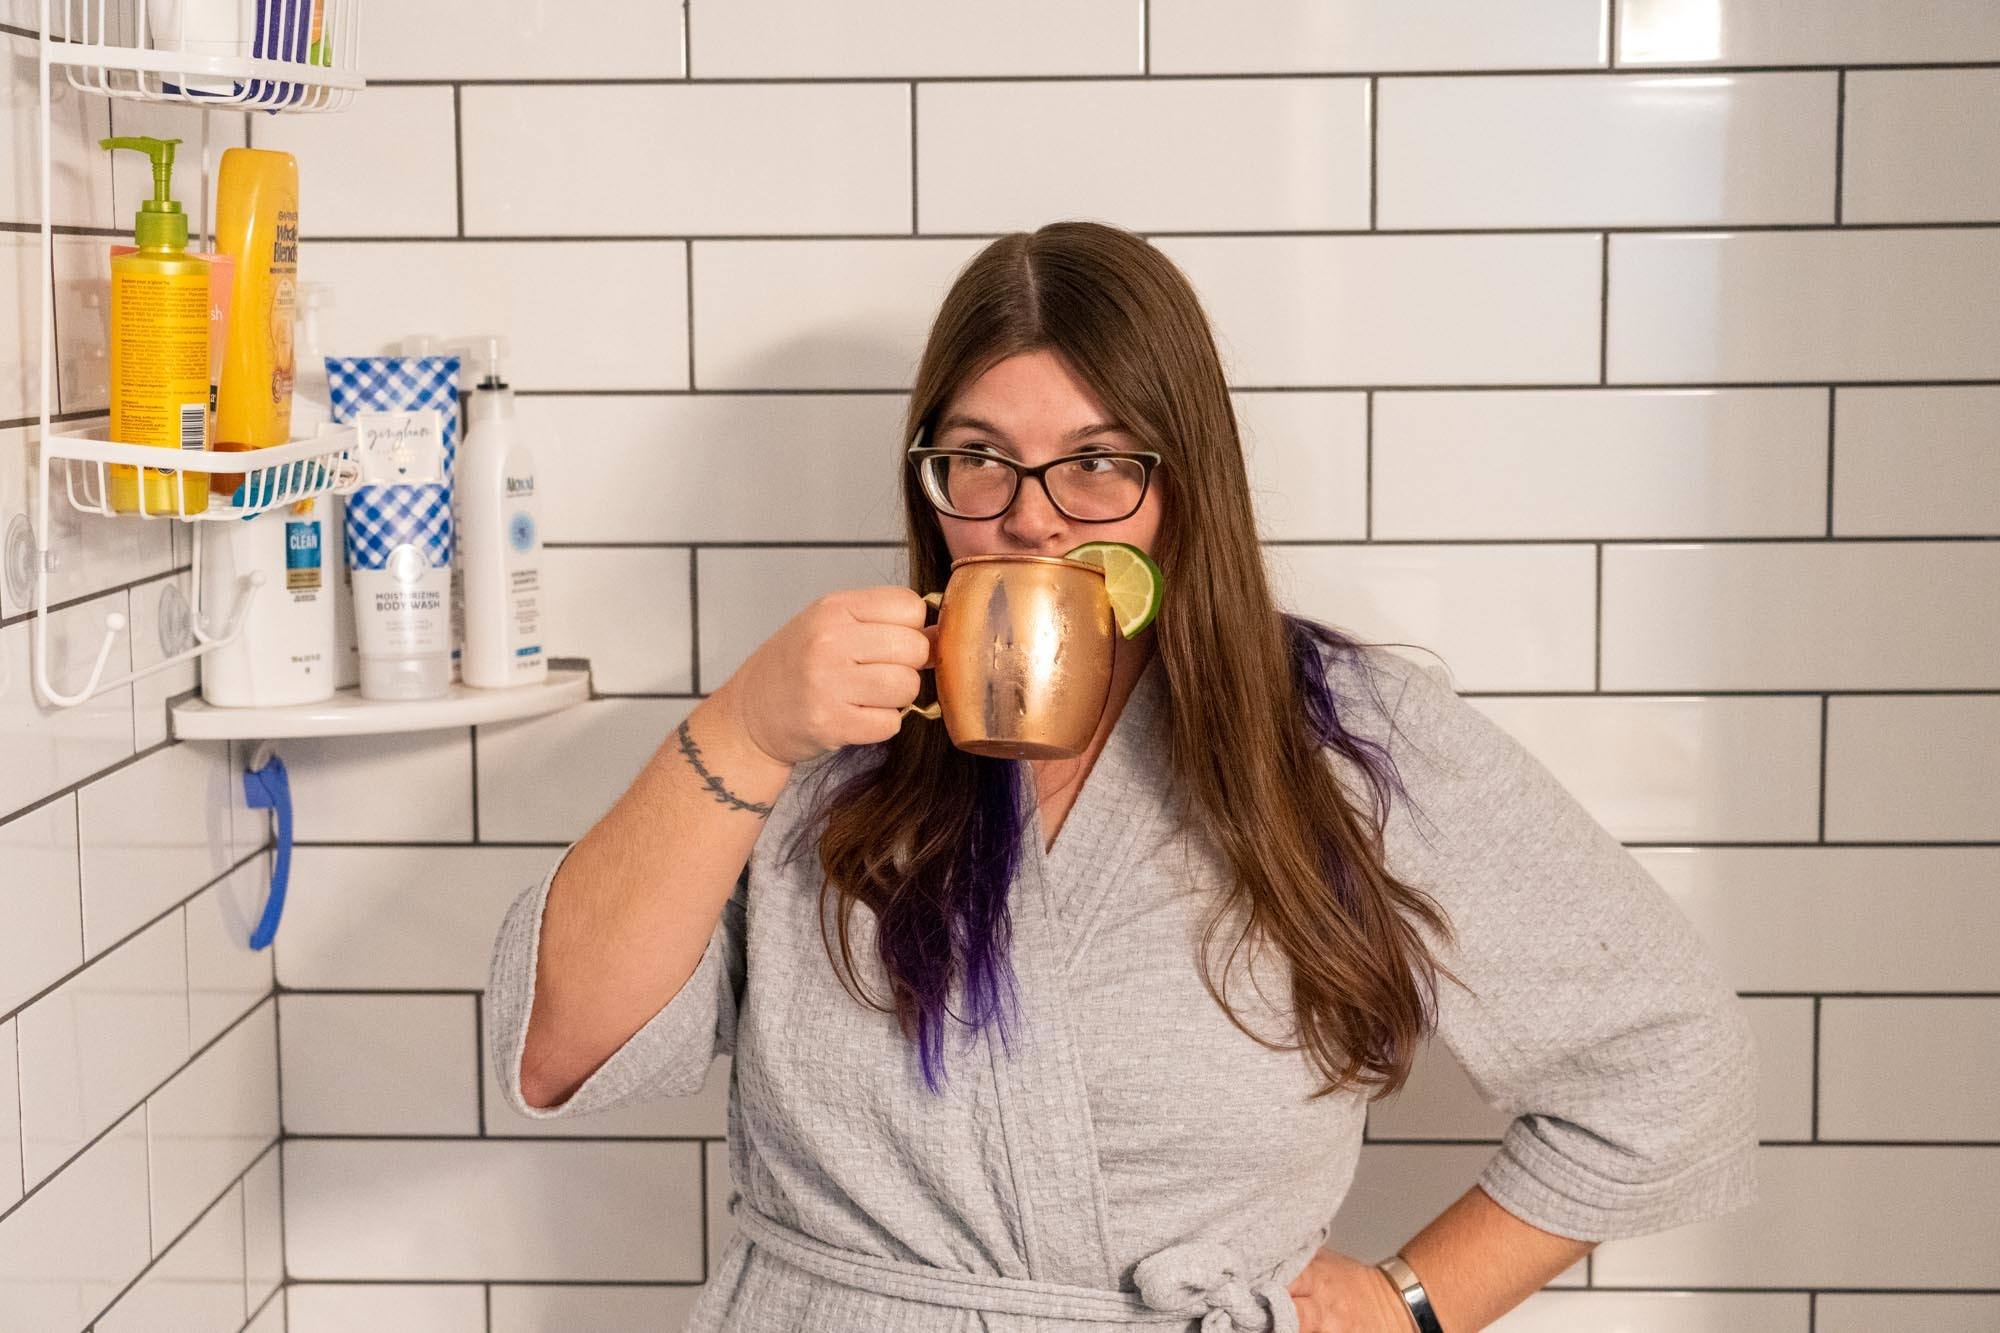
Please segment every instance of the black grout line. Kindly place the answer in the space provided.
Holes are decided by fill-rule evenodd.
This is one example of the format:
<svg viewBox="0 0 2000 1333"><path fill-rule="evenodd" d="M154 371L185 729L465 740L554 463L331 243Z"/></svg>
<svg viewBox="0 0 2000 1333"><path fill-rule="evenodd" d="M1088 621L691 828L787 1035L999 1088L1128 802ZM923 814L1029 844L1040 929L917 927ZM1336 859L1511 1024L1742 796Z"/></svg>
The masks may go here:
<svg viewBox="0 0 2000 1333"><path fill-rule="evenodd" d="M1812 1142L1820 1142L1821 1061L1823 996L1815 996L1812 1001L1811 1111L1810 1136Z"/></svg>
<svg viewBox="0 0 2000 1333"><path fill-rule="evenodd" d="M1262 546L1313 548L1470 546L1491 547L1580 547L1600 543L1624 548L1700 541L1712 545L1765 546L1806 544L1824 548L1830 544L1819 534L1791 536L1744 536L1665 533L1635 536L1607 536L1370 538L1366 540L1346 537L1260 538ZM816 550L901 550L905 543L891 539L740 539L576 541L568 540L544 543L547 549L570 550L664 549L719 550L807 549ZM2000 542L2000 533L1965 534L1859 535L1840 538L1839 546L1914 544L1961 545Z"/></svg>
<svg viewBox="0 0 2000 1333"><path fill-rule="evenodd" d="M480 1142L499 1143L596 1145L607 1144L669 1144L700 1145L725 1141L712 1136L690 1135L538 1134L494 1134L481 1137L470 1134L414 1133L289 1133L284 1137L287 1143L314 1143L443 1142L465 1144Z"/></svg>
<svg viewBox="0 0 2000 1333"><path fill-rule="evenodd" d="M551 840L500 840L490 839L477 843L466 840L438 840L378 839L362 841L337 839L294 840L294 849L377 849L486 851L494 850L537 849L559 850L570 845L566 842Z"/></svg>
<svg viewBox="0 0 2000 1333"><path fill-rule="evenodd" d="M1364 227L1244 229L1148 229L1139 234L1149 241L1183 239L1265 241L1399 237L1466 238L1625 235L1647 237L1790 234L1820 235L1871 232L1988 232L2000 229L2000 219L1959 221L1889 221L1832 225L1823 222L1757 223L1719 221L1681 224L1612 225L1581 222L1538 226ZM944 241L989 242L1007 234L999 231L931 232L918 237L902 231L697 233L693 232L578 232L567 233L445 234L310 234L302 238L315 244L364 245L462 244L467 245L711 242L740 244ZM108 238L129 234L115 229L75 229L75 234ZM0 224L0 231L35 232L34 224Z"/></svg>
<svg viewBox="0 0 2000 1333"><path fill-rule="evenodd" d="M1823 693L1819 699L1819 723L1817 817L1817 840L1824 845L1827 841L1827 808L1830 708L1831 694Z"/></svg>
<svg viewBox="0 0 2000 1333"><path fill-rule="evenodd" d="M483 1279L491 1287L555 1287L584 1289L689 1290L704 1284L693 1280L655 1280L555 1278ZM1595 1288L1601 1292L1681 1294L1808 1294L1809 1288L1793 1285L1755 1286L1727 1285L1697 1285L1675 1286L1619 1283ZM1840 1295L1929 1295L1974 1296L2000 1295L2000 1287L1842 1287L1838 1290ZM382 1285L385 1280L378 1277L314 1278L293 1284L330 1287ZM398 1277L388 1280L398 1286L469 1286L477 1283L464 1278L432 1278ZM1556 1287L1555 1291L1580 1291L1584 1288Z"/></svg>
<svg viewBox="0 0 2000 1333"><path fill-rule="evenodd" d="M700 683L699 598L698 547L689 547L690 649L690 680L692 692L697 695L702 693Z"/></svg>
<svg viewBox="0 0 2000 1333"><path fill-rule="evenodd" d="M691 29L693 0L682 0L683 25L681 38L683 65L682 79L675 82L693 82Z"/></svg>
<svg viewBox="0 0 2000 1333"><path fill-rule="evenodd" d="M1605 543L1593 543L1594 559L1594 611L1593 620L1594 638L1593 681L1592 692L1599 694L1603 692L1604 598L1604 561Z"/></svg>
<svg viewBox="0 0 2000 1333"><path fill-rule="evenodd" d="M1842 225L1844 208L1844 146L1846 83L1846 69L1840 69L1837 74L1834 198L1833 220L1836 226Z"/></svg>
<svg viewBox="0 0 2000 1333"><path fill-rule="evenodd" d="M463 1287L483 1284L495 1288L522 1287L557 1287L586 1289L691 1290L703 1284L693 1280L586 1279L580 1278L490 1278L484 1279L397 1277L385 1280L379 1277L301 1279L289 1285L334 1287L391 1285L398 1286L434 1286Z"/></svg>
<svg viewBox="0 0 2000 1333"><path fill-rule="evenodd" d="M467 727L469 738L469 778L471 810L471 842L476 845L481 842L479 789L478 736L478 725Z"/></svg>
<svg viewBox="0 0 2000 1333"><path fill-rule="evenodd" d="M1364 523L1363 537L1365 541L1374 541L1374 523L1373 502L1375 491L1374 475L1375 415L1375 393L1366 390L1363 395L1364 425L1364 477L1363 481Z"/></svg>
<svg viewBox="0 0 2000 1333"><path fill-rule="evenodd" d="M1825 851L1836 850L1982 850L2000 848L2000 840L1930 840L1884 841L1880 839L1830 842L1771 840L1714 841L1694 840L1666 841L1621 841L1628 850L1801 850Z"/></svg>
<svg viewBox="0 0 2000 1333"><path fill-rule="evenodd" d="M1834 537L1835 511L1835 475L1836 419L1838 392L1834 386L1828 385L1827 457L1826 464L1827 498L1825 536L1830 539Z"/></svg>
<svg viewBox="0 0 2000 1333"><path fill-rule="evenodd" d="M699 1197L702 1206L701 1235L701 1270L705 1282L712 1277L708 1219L712 1211L709 1195L710 1184L708 1168L708 1151L705 1143L698 1149Z"/></svg>
<svg viewBox="0 0 2000 1333"><path fill-rule="evenodd" d="M1600 340L1598 381L1600 385L1609 386L1608 365L1608 329L1610 234L1607 230L1601 235L1600 252L1600 303L1599 336Z"/></svg>
<svg viewBox="0 0 2000 1333"><path fill-rule="evenodd" d="M85 844L82 828L81 813L82 802L80 794L71 803L72 822L75 838L75 846L77 850L75 883L78 907L79 958L81 961L75 971L70 973L55 984L59 986L65 980L79 972L89 965L90 954L86 932L85 913L82 909L84 889L82 868L83 864L82 850ZM25 1138L22 1148L24 1175L25 1181ZM16 1120L17 1126L24 1122ZM42 994L50 993L47 989Z"/></svg>
<svg viewBox="0 0 2000 1333"><path fill-rule="evenodd" d="M18 1169L18 1179L25 1185L27 1174L25 1158L26 1135L19 1131L19 1127L26 1122L24 1118L24 1103L19 1028L17 1024L13 1031L15 1092L14 1121L16 1142L13 1165Z"/></svg>
<svg viewBox="0 0 2000 1333"><path fill-rule="evenodd" d="M122 238L129 243L132 233L131 228L123 227L57 223L51 226L52 237L78 237L108 239ZM0 232L39 235L39 221L29 222L5 221L0 223Z"/></svg>
<svg viewBox="0 0 2000 1333"><path fill-rule="evenodd" d="M1141 11L1141 37L1142 75L1152 77L1151 49L1152 45L1152 21L1151 0L1143 0Z"/></svg>
<svg viewBox="0 0 2000 1333"><path fill-rule="evenodd" d="M284 1137L281 1133L277 1159L279 1182L280 1262L282 1287L288 1287L294 1281L289 1269L288 1225L286 1218L289 1209L285 1206L286 1194L285 1178L286 1174L285 1157L283 1146Z"/></svg>
<svg viewBox="0 0 2000 1333"><path fill-rule="evenodd" d="M473 1076L477 1114L477 1135L482 1138L488 1135L487 1107L484 1089L484 1073L486 1064L483 1004L480 992L476 992L469 996L473 1011L475 1034L475 1056Z"/></svg>
<svg viewBox="0 0 2000 1333"><path fill-rule="evenodd" d="M63 382L62 327L62 301L51 300L49 337L53 364L50 370L49 380L53 397L52 411L62 411L64 404ZM51 284L52 293L60 290L56 273L56 247L52 237L49 249L47 279Z"/></svg>
<svg viewBox="0 0 2000 1333"><path fill-rule="evenodd" d="M2000 384L1996 378L1832 380L1821 377L1809 380L1663 381L1622 381L1608 386L1585 380L1496 383L1331 382L1307 384L1229 384L1230 393L1398 393L1424 396L1451 393L1530 393L1625 394L1644 391L1808 390L1829 387L1903 389L1942 387L1991 387ZM802 387L767 385L704 388L697 391L652 387L544 387L515 390L517 397L622 397L643 398L689 396L781 397L848 396L907 396L908 386L858 386ZM103 416L102 410L88 415Z"/></svg>
<svg viewBox="0 0 2000 1333"><path fill-rule="evenodd" d="M272 990L269 994L272 1001L274 1038L273 1058L275 1071L280 1137L286 1137L286 1127L284 1121L284 1097L283 1093L284 1071L282 1031L282 1004L277 1001L281 992L276 983L274 965Z"/></svg>
<svg viewBox="0 0 2000 1333"><path fill-rule="evenodd" d="M1380 79L1370 78L1367 90L1368 97L1367 110L1369 140L1368 157L1368 177L1369 205L1367 230L1372 233L1379 229L1379 128L1380 124L1379 95Z"/></svg>
<svg viewBox="0 0 2000 1333"><path fill-rule="evenodd" d="M341 987L281 986L276 990L280 996L337 997L387 997L420 998L479 997L485 992L479 988L453 987L427 988L392 987Z"/></svg>
<svg viewBox="0 0 2000 1333"><path fill-rule="evenodd" d="M919 207L918 96L916 83L912 82L909 86L911 213L910 234L914 236L920 234Z"/></svg>
<svg viewBox="0 0 2000 1333"><path fill-rule="evenodd" d="M1813 1148L1832 1147L1884 1149L1926 1149L1979 1150L2000 1149L2000 1139L1949 1140L1829 1139L1815 1137L1811 1139L1759 1138L1757 1147L1767 1149ZM1403 1136L1399 1137L1373 1137L1366 1140L1369 1146L1424 1147L1498 1147L1504 1141L1494 1136L1440 1137ZM613 1142L630 1140L608 1139Z"/></svg>
<svg viewBox="0 0 2000 1333"><path fill-rule="evenodd" d="M686 313L687 369L687 393L691 395L700 392L696 375L695 330L695 288L693 264L693 241L683 242L684 258L684 285Z"/></svg>
<svg viewBox="0 0 2000 1333"><path fill-rule="evenodd" d="M1806 1292L1808 1305L1808 1322L1807 1333L1816 1333L1817 1327L1817 1300L1819 1292Z"/></svg>
<svg viewBox="0 0 2000 1333"><path fill-rule="evenodd" d="M1897 991L1893 990L1859 991L1824 990L1820 991L1765 991L1744 990L1736 992L1740 999L1805 999L1878 1000L1928 1000L1949 999L2000 1000L2000 991Z"/></svg>
<svg viewBox="0 0 2000 1333"><path fill-rule="evenodd" d="M1618 56L1620 44L1618 0L1609 0L1606 13L1606 27L1605 31L1606 45L1607 68L1615 73L1619 68Z"/></svg>
<svg viewBox="0 0 2000 1333"><path fill-rule="evenodd" d="M100 599L128 593L149 584L172 579L188 567L179 567L151 572L125 582L52 602L48 609L49 615L55 615ZM35 610L31 608L0 617L0 630L35 618ZM129 634L132 628L129 614L125 632Z"/></svg>
<svg viewBox="0 0 2000 1333"><path fill-rule="evenodd" d="M63 425L103 417L107 414L104 409L80 409L69 412L51 413L50 420L52 425ZM0 430L7 430L39 427L39 415L19 418L0 419Z"/></svg>
<svg viewBox="0 0 2000 1333"><path fill-rule="evenodd" d="M456 216L456 233L458 238L466 237L465 214L465 177L463 139L462 86L455 83L451 85L454 141L454 173Z"/></svg>
<svg viewBox="0 0 2000 1333"><path fill-rule="evenodd" d="M492 1325L492 1285L490 1282L482 1284L484 1318L486 1333L491 1333Z"/></svg>
<svg viewBox="0 0 2000 1333"><path fill-rule="evenodd" d="M1609 71L1630 79L1675 75L1714 77L1758 73L1784 74L1854 70L1889 72L1903 71L2000 69L2000 60L1967 60L1777 64L1621 64L1612 72L1602 64L1494 69L1374 67L1279 71L1117 72L1051 74L1017 73L942 75L893 72L858 75L659 76L424 78L369 79L369 87L424 87L460 82L470 86L544 86L548 85L688 87L722 85L814 85L881 84L914 80L925 83L1012 84L1138 82L1315 82L1366 78L1502 80L1603 78Z"/></svg>

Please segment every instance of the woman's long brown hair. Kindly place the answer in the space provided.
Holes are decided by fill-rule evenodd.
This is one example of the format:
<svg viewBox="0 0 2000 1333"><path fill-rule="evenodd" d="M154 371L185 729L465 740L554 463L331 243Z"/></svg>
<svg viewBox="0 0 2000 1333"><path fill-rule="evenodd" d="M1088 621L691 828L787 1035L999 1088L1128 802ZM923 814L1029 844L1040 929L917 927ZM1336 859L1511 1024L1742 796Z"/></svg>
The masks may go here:
<svg viewBox="0 0 2000 1333"><path fill-rule="evenodd" d="M1200 830L1227 861L1234 883L1205 926L1201 964L1206 987L1238 1028L1270 1050L1304 1050L1326 1081L1317 1098L1351 1085L1396 1092L1435 1017L1436 962L1415 923L1448 940L1452 929L1434 900L1387 873L1381 836L1395 779L1385 749L1346 733L1325 683L1320 650L1357 651L1357 640L1279 610L1268 583L1235 416L1208 322L1186 277L1145 239L1105 224L1061 222L994 240L957 277L931 329L908 405L903 441L912 440L989 367L1012 355L1045 348L1058 354L1116 420L1161 454L1162 524L1153 552L1164 573L1164 603L1151 631L1167 683L1172 769L1166 776L1186 829ZM945 1004L955 982L964 990L967 1027L1005 1020L1007 897L1020 841L1018 762L976 757L952 747L942 728L913 720L892 740L870 747L818 813L822 896L839 895L837 971L860 1002L897 1016L934 1090L941 1074ZM1296 1041L1277 1042L1250 1030L1208 973L1206 956L1217 926L1228 918L1242 922L1232 949L1273 944L1289 962ZM952 559L936 515L900 454L912 587L943 588ZM849 922L860 903L874 911L876 948L893 993L886 1005L860 991ZM1328 748L1355 762L1375 790L1370 810L1356 809L1328 761Z"/></svg>

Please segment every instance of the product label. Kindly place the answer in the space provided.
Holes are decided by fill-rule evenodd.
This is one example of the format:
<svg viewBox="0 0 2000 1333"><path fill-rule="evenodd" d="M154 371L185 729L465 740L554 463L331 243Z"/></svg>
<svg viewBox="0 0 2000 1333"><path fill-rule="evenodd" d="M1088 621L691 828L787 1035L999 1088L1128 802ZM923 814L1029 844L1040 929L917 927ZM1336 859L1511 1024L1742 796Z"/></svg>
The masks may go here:
<svg viewBox="0 0 2000 1333"><path fill-rule="evenodd" d="M394 549L381 569L354 571L357 640L360 651L369 657L439 654L446 649L448 630L448 571L430 564L425 551L406 545Z"/></svg>
<svg viewBox="0 0 2000 1333"><path fill-rule="evenodd" d="M205 411L209 396L208 290L205 274L179 275L130 274L114 270L111 286L112 332L110 341L111 437L118 442L198 449L204 447Z"/></svg>
<svg viewBox="0 0 2000 1333"><path fill-rule="evenodd" d="M524 669L539 663L542 654L539 567L540 540L530 502L534 493L534 474L509 472L505 477L506 511L504 518L507 575L508 629L515 666Z"/></svg>
<svg viewBox="0 0 2000 1333"><path fill-rule="evenodd" d="M358 438L358 453L364 481L379 484L399 482L436 482L445 480L445 458L442 416L435 409L401 412L362 411L354 417Z"/></svg>
<svg viewBox="0 0 2000 1333"><path fill-rule="evenodd" d="M286 586L289 591L317 593L322 585L322 558L321 525L315 520L286 522Z"/></svg>

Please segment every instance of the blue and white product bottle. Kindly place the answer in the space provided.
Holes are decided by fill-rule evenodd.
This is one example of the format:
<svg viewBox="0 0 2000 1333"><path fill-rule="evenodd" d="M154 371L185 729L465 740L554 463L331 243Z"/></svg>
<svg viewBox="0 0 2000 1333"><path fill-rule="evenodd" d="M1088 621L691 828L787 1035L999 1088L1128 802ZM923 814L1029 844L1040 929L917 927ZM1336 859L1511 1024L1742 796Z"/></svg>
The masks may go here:
<svg viewBox="0 0 2000 1333"><path fill-rule="evenodd" d="M332 697L336 684L333 601L328 554L332 544L325 503L309 499L294 505L281 505L249 518L202 524L196 536L203 543L202 600L212 616L225 616L255 570L265 574L247 609L237 639L202 656L201 696L210 704L222 707L273 707L317 702Z"/></svg>
<svg viewBox="0 0 2000 1333"><path fill-rule="evenodd" d="M460 664L463 683L478 688L506 688L544 681L548 663L543 637L541 569L542 546L536 513L536 478L531 454L519 437L513 392L504 380L505 339L486 335L460 344L478 380L467 411L467 435L456 465L455 491L464 597L464 636Z"/></svg>

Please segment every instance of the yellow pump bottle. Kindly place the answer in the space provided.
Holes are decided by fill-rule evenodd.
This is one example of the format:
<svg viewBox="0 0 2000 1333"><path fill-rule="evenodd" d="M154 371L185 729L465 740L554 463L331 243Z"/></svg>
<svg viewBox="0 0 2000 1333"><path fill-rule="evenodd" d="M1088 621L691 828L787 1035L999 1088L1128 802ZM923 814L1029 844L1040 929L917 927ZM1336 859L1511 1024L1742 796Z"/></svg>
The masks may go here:
<svg viewBox="0 0 2000 1333"><path fill-rule="evenodd" d="M113 442L180 450L203 450L207 445L210 349L208 263L187 253L188 221L179 203L170 198L175 139L133 136L101 139L100 145L108 150L130 149L147 153L152 162L154 197L143 202L135 220L135 252L113 257L110 266L110 431ZM175 469L111 465L107 482L108 499L114 512L191 515L205 511L209 497L208 473Z"/></svg>
<svg viewBox="0 0 2000 1333"><path fill-rule="evenodd" d="M234 289L218 393L214 449L238 452L288 443L295 370L293 335L298 233L298 170L291 153L231 147L222 154L217 181L217 250L234 257ZM216 487L231 492L241 483L240 474L217 475Z"/></svg>

